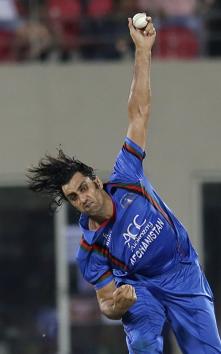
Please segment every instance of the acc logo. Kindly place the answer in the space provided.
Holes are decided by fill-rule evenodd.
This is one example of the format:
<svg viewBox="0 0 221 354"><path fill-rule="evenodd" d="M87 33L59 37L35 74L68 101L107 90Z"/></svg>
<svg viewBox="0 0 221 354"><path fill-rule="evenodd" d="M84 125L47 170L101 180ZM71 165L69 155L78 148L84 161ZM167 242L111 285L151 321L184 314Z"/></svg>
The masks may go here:
<svg viewBox="0 0 221 354"><path fill-rule="evenodd" d="M141 227L145 224L146 224L147 220L145 219L142 224L139 224L137 220L139 216L140 215L136 215L133 220L133 222L129 224L127 228L127 232L122 234L125 240L125 246L127 243L129 248L130 247L130 243L128 243L132 240L135 241L140 231Z"/></svg>

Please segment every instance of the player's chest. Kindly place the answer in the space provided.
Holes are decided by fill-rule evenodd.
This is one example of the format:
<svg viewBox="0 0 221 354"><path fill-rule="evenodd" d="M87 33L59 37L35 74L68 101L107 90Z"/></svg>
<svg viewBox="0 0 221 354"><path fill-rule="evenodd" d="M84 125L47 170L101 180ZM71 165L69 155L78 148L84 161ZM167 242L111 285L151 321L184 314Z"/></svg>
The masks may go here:
<svg viewBox="0 0 221 354"><path fill-rule="evenodd" d="M120 259L128 259L138 250L141 245L145 248L145 252L151 248L153 248L153 244L156 244L157 239L168 231L168 227L167 223L151 204L145 198L129 193L125 193L121 199L115 204L116 208L116 217L114 222L106 227L102 232L102 242L104 246L110 254Z"/></svg>
<svg viewBox="0 0 221 354"><path fill-rule="evenodd" d="M130 242L130 240L136 240L143 228L148 225L148 213L149 213L147 201L142 197L139 196L134 193L124 193L121 197L114 201L115 203L116 213L114 222L106 226L102 231L102 237L104 245L107 248L112 252L117 253L125 252L123 250L124 246Z"/></svg>

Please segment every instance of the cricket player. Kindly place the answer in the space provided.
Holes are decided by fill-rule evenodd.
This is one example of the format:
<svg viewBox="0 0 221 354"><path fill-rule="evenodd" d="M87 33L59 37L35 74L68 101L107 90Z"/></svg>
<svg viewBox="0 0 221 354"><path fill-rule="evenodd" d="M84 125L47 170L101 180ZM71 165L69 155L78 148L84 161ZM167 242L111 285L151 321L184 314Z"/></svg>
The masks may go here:
<svg viewBox="0 0 221 354"><path fill-rule="evenodd" d="M151 50L155 40L156 33L152 20L148 17L148 25L143 31L135 29L129 17L128 22L131 37L135 45L135 56L134 73L128 103L128 115L129 121L127 134L122 148L118 155L108 183L104 184L91 167L66 155L61 149L57 157L47 156L40 160L38 166L29 169L30 186L33 191L48 193L59 206L65 199L81 212L80 225L83 234L77 257L78 263L84 278L94 286L100 308L103 314L112 319L121 319L125 330L129 354L154 354L163 352L162 328L167 319L184 354L210 354L221 353L221 344L215 318L212 292L199 264L198 257L191 243L186 230L174 214L159 196L144 173L142 162L145 157L151 98L150 79Z"/></svg>

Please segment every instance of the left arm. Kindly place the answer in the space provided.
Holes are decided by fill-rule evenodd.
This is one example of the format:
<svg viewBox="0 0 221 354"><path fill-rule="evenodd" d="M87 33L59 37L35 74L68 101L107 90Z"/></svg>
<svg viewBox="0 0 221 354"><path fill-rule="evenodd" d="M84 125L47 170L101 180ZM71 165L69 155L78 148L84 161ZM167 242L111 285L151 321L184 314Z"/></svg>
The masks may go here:
<svg viewBox="0 0 221 354"><path fill-rule="evenodd" d="M127 284L123 285L118 288L116 288L114 281L112 281L102 288L97 290L96 291L98 303L101 311L105 316L109 318L114 320L121 319L122 317L128 310L137 300L136 295L135 289L131 285Z"/></svg>

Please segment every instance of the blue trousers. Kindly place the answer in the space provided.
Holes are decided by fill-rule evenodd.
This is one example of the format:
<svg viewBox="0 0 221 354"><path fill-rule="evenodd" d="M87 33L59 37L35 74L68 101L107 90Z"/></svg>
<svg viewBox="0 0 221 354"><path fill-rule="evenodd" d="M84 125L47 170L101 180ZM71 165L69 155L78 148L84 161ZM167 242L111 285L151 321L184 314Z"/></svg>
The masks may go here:
<svg viewBox="0 0 221 354"><path fill-rule="evenodd" d="M137 297L137 301L122 318L129 352L129 354L155 354L163 353L163 339L161 334L165 319L169 321L181 349L184 354L212 354L221 353L221 343L217 328L214 310L212 293L208 283L197 261L192 263L181 263L172 270L162 275L140 281L134 285L136 290Z"/></svg>

